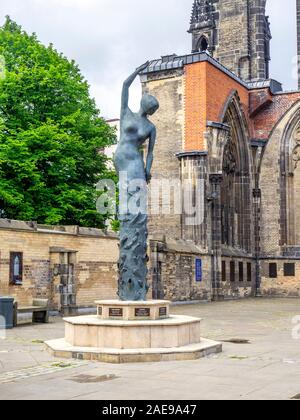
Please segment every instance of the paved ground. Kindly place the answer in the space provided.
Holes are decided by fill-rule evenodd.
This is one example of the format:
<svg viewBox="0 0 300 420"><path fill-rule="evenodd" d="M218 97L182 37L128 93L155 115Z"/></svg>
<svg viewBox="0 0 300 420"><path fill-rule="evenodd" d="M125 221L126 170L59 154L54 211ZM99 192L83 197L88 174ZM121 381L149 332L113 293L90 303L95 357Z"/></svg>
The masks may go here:
<svg viewBox="0 0 300 420"><path fill-rule="evenodd" d="M52 318L50 324L21 327L8 332L6 339L0 339L0 399L84 399L101 400L124 399L198 399L291 399L296 396L300 399L300 341L291 335L295 325L291 322L295 316L300 316L300 299L279 300L250 300L198 305L178 306L171 309L173 313L187 314L203 318L203 337L219 340L243 339L249 340L251 344L240 344L224 343L224 352L219 355L197 361L122 365L114 365L53 359L44 349L42 341L63 337L63 324L60 318Z"/></svg>

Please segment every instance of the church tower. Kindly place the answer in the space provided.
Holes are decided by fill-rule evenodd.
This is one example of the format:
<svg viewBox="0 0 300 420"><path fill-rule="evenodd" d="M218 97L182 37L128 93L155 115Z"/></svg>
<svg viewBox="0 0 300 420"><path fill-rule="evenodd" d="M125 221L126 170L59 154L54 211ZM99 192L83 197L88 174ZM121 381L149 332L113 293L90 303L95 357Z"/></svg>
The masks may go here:
<svg viewBox="0 0 300 420"><path fill-rule="evenodd" d="M192 52L206 51L230 70L246 81L251 81L264 80L269 78L270 46L271 35L269 22L266 13L266 0L194 0L189 32L192 34Z"/></svg>

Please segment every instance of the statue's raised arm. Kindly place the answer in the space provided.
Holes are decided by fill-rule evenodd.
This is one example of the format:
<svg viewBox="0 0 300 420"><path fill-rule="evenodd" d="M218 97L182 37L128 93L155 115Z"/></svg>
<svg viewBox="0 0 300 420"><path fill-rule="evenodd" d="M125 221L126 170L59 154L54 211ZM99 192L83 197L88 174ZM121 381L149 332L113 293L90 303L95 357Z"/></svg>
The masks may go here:
<svg viewBox="0 0 300 420"><path fill-rule="evenodd" d="M129 89L132 84L138 75L149 66L149 62L146 62L135 70L135 72L130 75L125 81L123 84L122 94L121 109L121 115L128 109L129 95Z"/></svg>

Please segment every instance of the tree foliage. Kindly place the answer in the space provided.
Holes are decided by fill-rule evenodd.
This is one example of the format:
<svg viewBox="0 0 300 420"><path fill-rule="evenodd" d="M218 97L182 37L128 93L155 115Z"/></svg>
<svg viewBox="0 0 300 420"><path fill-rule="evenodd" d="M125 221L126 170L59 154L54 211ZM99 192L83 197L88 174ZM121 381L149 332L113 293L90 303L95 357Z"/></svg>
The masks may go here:
<svg viewBox="0 0 300 420"><path fill-rule="evenodd" d="M107 160L102 150L115 142L115 132L99 116L99 111L89 93L89 87L76 64L57 52L52 45L46 47L40 43L35 34L29 35L7 16L6 22L0 30L0 55L5 59L5 76L0 79L0 205L1 217L14 219L35 220L39 223L54 224L78 224L91 227L104 227L105 217L97 213L96 207L97 193L95 186L100 179L116 176L107 169Z"/></svg>

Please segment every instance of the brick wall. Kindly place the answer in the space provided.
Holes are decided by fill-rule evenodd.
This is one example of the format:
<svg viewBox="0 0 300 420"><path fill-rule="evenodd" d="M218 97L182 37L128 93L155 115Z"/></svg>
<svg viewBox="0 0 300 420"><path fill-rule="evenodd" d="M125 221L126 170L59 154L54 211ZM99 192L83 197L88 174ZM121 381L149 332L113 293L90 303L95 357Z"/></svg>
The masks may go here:
<svg viewBox="0 0 300 420"><path fill-rule="evenodd" d="M276 94L271 97L271 102L267 104L265 109L263 109L256 115L252 118L253 128L252 137L256 139L268 140L273 130L280 120L292 107L296 103L300 100L300 92L294 92L288 93ZM251 91L251 105L254 109L259 105L261 94L262 96L262 89L257 91Z"/></svg>
<svg viewBox="0 0 300 420"><path fill-rule="evenodd" d="M185 112L184 151L202 150L207 150L207 146L204 139L204 133L206 130L207 112L206 105L207 101L206 86L206 79L207 75L206 66L206 62L185 66L185 85L184 100Z"/></svg>
<svg viewBox="0 0 300 420"><path fill-rule="evenodd" d="M222 122L221 118L228 100L230 96L233 91L237 91L239 96L241 105L246 116L248 115L249 103L249 93L247 89L241 84L209 63L207 63L207 118L209 121Z"/></svg>
<svg viewBox="0 0 300 420"><path fill-rule="evenodd" d="M249 94L247 89L231 77L208 62L201 62L185 66L185 116L184 151L195 151L193 150L203 151L207 150L207 145L205 139L205 134L207 125L207 121L222 122L223 111L232 92L237 91L240 98L243 110L246 116L248 115L249 103Z"/></svg>
<svg viewBox="0 0 300 420"><path fill-rule="evenodd" d="M116 298L117 280L118 238L113 235L106 235L94 229L73 229L73 233L66 232L69 228L60 228L50 231L46 228L27 225L22 222L1 221L0 230L0 295L9 295L14 297L20 305L30 305L34 297L48 298L55 308L59 302L59 294L57 288L60 280L53 274L53 266L59 262L59 253L63 250L71 250L75 256L75 270L77 302L78 306L92 306L95 300ZM15 286L9 284L10 274L10 252L23 252L23 285Z"/></svg>

